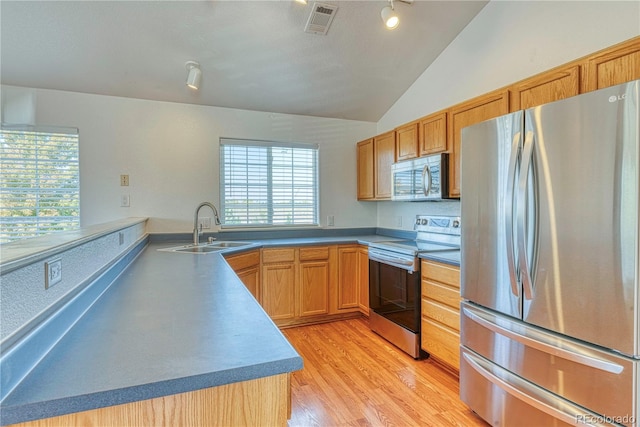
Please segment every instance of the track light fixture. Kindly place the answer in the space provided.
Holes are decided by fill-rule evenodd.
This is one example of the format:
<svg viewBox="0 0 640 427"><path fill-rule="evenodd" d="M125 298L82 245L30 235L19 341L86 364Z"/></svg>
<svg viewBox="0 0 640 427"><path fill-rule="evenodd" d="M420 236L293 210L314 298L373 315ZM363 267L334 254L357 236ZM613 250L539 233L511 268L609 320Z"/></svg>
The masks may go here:
<svg viewBox="0 0 640 427"><path fill-rule="evenodd" d="M394 0L388 0L389 5L384 7L381 11L381 17L386 29L392 30L398 27L399 23L399 16L395 13ZM412 4L414 0L398 0L398 1L409 4Z"/></svg>
<svg viewBox="0 0 640 427"><path fill-rule="evenodd" d="M188 72L186 84L189 88L196 90L199 88L201 78L201 74L200 66L197 62L193 61L188 61L185 65Z"/></svg>
<svg viewBox="0 0 640 427"><path fill-rule="evenodd" d="M394 29L398 26L399 22L399 17L395 12L394 7L393 0L389 0L389 6L385 6L381 11L381 17L386 28L389 29Z"/></svg>

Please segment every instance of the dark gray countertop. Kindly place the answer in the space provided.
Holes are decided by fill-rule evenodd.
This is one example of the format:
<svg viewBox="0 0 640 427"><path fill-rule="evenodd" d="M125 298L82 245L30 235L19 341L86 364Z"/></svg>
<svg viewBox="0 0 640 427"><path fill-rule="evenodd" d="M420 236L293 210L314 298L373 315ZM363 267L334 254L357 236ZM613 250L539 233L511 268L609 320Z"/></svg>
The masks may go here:
<svg viewBox="0 0 640 427"><path fill-rule="evenodd" d="M460 250L453 250L451 251L442 251L427 253L420 254L418 258L431 260L441 262L459 267L461 262L460 255Z"/></svg>
<svg viewBox="0 0 640 427"><path fill-rule="evenodd" d="M122 273L100 298L48 354L4 400L1 407L3 425L43 418L173 394L294 371L303 368L301 358L227 264L219 252L203 255L157 251L176 243L151 243ZM367 243L399 239L380 235L273 239L255 241L253 247L266 247L332 244ZM224 251L224 253L246 251L249 247Z"/></svg>
<svg viewBox="0 0 640 427"><path fill-rule="evenodd" d="M301 358L219 254L198 255L163 252L155 250L164 245L150 244L79 321L2 403L2 423L7 424L91 409L295 371L303 368Z"/></svg>

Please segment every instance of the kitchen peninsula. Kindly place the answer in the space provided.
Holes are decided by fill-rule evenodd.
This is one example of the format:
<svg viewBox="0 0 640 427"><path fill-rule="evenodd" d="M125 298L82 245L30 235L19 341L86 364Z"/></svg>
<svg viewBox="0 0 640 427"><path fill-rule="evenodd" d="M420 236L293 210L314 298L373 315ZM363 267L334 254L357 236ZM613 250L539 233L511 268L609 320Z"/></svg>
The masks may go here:
<svg viewBox="0 0 640 427"><path fill-rule="evenodd" d="M149 245L147 235L131 250L139 253L105 289L77 321L25 376L1 401L1 425L28 422L24 425L201 425L222 424L285 425L289 412L289 373L302 368L302 360L222 258L218 254L203 255L179 254L157 251L155 245ZM8 347L3 346L2 371L3 388L14 380L10 376L20 374L20 354L33 346L19 341ZM63 313L46 319L45 325L69 314ZM101 285L98 279L86 289ZM31 337L31 341L41 342L42 337Z"/></svg>

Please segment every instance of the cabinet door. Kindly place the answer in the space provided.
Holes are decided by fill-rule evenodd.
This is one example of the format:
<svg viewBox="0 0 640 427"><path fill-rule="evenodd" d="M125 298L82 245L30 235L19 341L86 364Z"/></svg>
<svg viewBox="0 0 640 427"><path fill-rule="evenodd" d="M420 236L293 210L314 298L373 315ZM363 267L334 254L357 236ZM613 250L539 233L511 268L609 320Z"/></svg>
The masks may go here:
<svg viewBox="0 0 640 427"><path fill-rule="evenodd" d="M357 143L357 200L367 200L375 198L374 187L374 145L373 138Z"/></svg>
<svg viewBox="0 0 640 427"><path fill-rule="evenodd" d="M418 157L419 126L418 121L405 125L396 129L396 145L397 161L412 159Z"/></svg>
<svg viewBox="0 0 640 427"><path fill-rule="evenodd" d="M247 269L238 271L237 274L240 279L248 289L257 301L260 302L259 287L260 282L259 277L259 268L257 267Z"/></svg>
<svg viewBox="0 0 640 427"><path fill-rule="evenodd" d="M451 141L451 154L449 157L449 193L451 197L460 197L460 153L461 131L464 127L509 113L509 90L500 90L502 91L493 92L465 103L452 107L450 114L450 118L448 129L449 141Z"/></svg>
<svg viewBox="0 0 640 427"><path fill-rule="evenodd" d="M612 47L601 52L587 59L585 67L586 76L585 80L584 91L591 91L604 88L634 80L640 79L640 37L636 37L628 41Z"/></svg>
<svg viewBox="0 0 640 427"><path fill-rule="evenodd" d="M295 263L287 263L285 264L270 264L262 266L262 287L261 291L262 303L264 309L274 321L278 320L291 319L295 317Z"/></svg>
<svg viewBox="0 0 640 427"><path fill-rule="evenodd" d="M421 129L419 141L420 141L420 156L444 152L448 150L447 143L447 130L446 126L447 120L447 112L442 112L430 115L422 119L419 124Z"/></svg>
<svg viewBox="0 0 640 427"><path fill-rule="evenodd" d="M358 305L361 312L367 316L369 313L369 269L368 248L364 246L359 247L357 252L358 260Z"/></svg>
<svg viewBox="0 0 640 427"><path fill-rule="evenodd" d="M391 167L395 160L395 131L391 131L384 134L374 137L375 179L374 178L375 188L375 199L391 199Z"/></svg>
<svg viewBox="0 0 640 427"><path fill-rule="evenodd" d="M299 316L303 317L329 314L329 303L328 299L329 293L329 264L326 260L325 261L309 262L300 263L299 270L299 285L300 289L299 296Z"/></svg>
<svg viewBox="0 0 640 427"><path fill-rule="evenodd" d="M358 284L358 246L352 246L348 247L338 247L338 304L337 306L339 310L352 309L356 309L359 307Z"/></svg>
<svg viewBox="0 0 640 427"><path fill-rule="evenodd" d="M512 112L517 110L529 108L551 102L578 95L580 90L580 67L577 63L572 65L550 71L520 82L516 84L512 87L510 108Z"/></svg>

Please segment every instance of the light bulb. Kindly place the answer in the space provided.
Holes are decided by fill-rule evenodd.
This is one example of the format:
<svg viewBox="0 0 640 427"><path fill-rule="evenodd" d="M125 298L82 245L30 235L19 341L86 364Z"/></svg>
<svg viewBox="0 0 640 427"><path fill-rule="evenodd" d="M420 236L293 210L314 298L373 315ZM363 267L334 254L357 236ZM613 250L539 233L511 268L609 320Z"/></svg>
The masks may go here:
<svg viewBox="0 0 640 427"><path fill-rule="evenodd" d="M381 14L382 19L387 29L394 29L398 26L399 22L399 18L391 6L387 6L382 9Z"/></svg>

